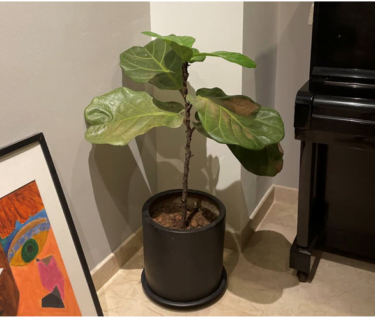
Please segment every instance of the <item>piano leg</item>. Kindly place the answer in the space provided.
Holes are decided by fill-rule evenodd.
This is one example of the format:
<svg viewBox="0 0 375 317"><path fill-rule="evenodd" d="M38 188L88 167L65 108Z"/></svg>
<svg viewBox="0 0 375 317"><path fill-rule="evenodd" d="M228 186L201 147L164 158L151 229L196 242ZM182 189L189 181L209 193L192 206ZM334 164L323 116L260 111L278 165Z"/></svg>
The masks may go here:
<svg viewBox="0 0 375 317"><path fill-rule="evenodd" d="M298 205L298 214L297 235L290 250L290 267L296 269L298 278L302 282L306 282L310 271L311 254L316 240L312 228L311 223L314 183L314 172L316 165L317 146L314 142L302 141L301 146L300 173Z"/></svg>
<svg viewBox="0 0 375 317"><path fill-rule="evenodd" d="M314 247L316 239L315 238L308 248L300 247L297 244L297 236L291 247L290 256L290 268L293 268L297 270L297 277L300 282L307 282L308 277L310 272L312 251Z"/></svg>

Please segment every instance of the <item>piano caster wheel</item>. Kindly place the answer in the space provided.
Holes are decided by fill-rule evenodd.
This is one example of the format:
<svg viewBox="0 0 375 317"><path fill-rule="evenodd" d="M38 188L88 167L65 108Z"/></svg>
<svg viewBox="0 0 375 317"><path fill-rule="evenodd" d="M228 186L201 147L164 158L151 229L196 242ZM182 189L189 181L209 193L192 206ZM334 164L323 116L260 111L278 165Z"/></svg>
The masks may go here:
<svg viewBox="0 0 375 317"><path fill-rule="evenodd" d="M297 271L297 275L299 282L303 282L303 283L307 282L308 274L300 271Z"/></svg>

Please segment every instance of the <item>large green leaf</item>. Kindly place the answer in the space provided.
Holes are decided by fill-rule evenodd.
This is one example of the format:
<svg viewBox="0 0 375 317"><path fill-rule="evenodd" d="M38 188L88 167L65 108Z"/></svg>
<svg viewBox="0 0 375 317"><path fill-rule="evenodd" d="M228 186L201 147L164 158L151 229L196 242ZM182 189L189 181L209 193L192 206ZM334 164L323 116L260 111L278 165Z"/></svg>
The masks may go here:
<svg viewBox="0 0 375 317"><path fill-rule="evenodd" d="M199 89L197 92L197 98L195 99L190 96L188 98L198 111L198 115L204 129L214 140L221 143L238 145L251 150L260 150L269 145L280 142L284 136L284 126L281 117L275 110L262 107L254 102L248 97L240 95L228 96L219 88L211 89Z"/></svg>
<svg viewBox="0 0 375 317"><path fill-rule="evenodd" d="M182 66L183 62L179 56L175 52L164 40L156 39L143 47L135 46L127 50L120 55L120 65L127 76L137 82L144 83L150 83L161 89L179 90L183 87L182 72Z"/></svg>
<svg viewBox="0 0 375 317"><path fill-rule="evenodd" d="M241 147L241 146L229 144L227 145L232 152L244 168L248 171L256 175L261 176L270 176L272 177L276 175L282 170L283 164L283 151L280 143L267 146L261 150L252 150ZM198 111L195 115L196 122L193 121L193 124L197 131L206 137L212 139L210 135L205 131L202 123L199 118Z"/></svg>
<svg viewBox="0 0 375 317"><path fill-rule="evenodd" d="M85 136L89 142L99 144L126 145L134 138L145 133L155 127L164 126L174 128L181 126L183 119L183 112L184 108L180 103L174 102L162 102L152 98L147 92L134 91L126 87L122 87L116 89L109 93L95 98L85 110L85 116L88 127Z"/></svg>
<svg viewBox="0 0 375 317"><path fill-rule="evenodd" d="M279 143L267 146L261 150L250 150L237 145L228 145L229 148L245 169L250 172L256 175L263 176L274 176L278 174L282 169L283 165L283 151Z"/></svg>
<svg viewBox="0 0 375 317"><path fill-rule="evenodd" d="M196 112L195 115L196 123L194 120L192 123L196 130L203 135L208 138L212 138L205 130L202 123L199 118L198 112Z"/></svg>
<svg viewBox="0 0 375 317"><path fill-rule="evenodd" d="M256 63L248 57L247 56L240 53L229 52L223 51L215 51L217 52L209 53L200 53L198 52L194 53L192 58L195 59L198 57L204 57L209 56L216 57L220 57L230 62L238 64L244 67L250 68L254 68L256 67Z"/></svg>
<svg viewBox="0 0 375 317"><path fill-rule="evenodd" d="M195 43L195 38L188 36L177 36L173 34L167 36L163 36L153 32L149 32L147 31L141 33L152 37L155 37L164 41L171 46L173 50L177 53L184 62L189 62L193 55L192 45Z"/></svg>

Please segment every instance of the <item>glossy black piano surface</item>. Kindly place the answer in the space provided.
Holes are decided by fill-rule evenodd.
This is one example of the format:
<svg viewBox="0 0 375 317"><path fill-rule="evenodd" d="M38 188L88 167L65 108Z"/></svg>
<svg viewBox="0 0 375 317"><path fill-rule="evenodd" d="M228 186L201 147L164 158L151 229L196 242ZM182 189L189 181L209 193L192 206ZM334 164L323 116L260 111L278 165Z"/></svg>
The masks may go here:
<svg viewBox="0 0 375 317"><path fill-rule="evenodd" d="M311 252L315 247L333 252L344 252L351 255L375 259L375 19L375 3L333 3L315 2L310 72L310 79L297 93L295 107L295 138L301 141L301 154L297 236L291 248L290 266L297 270L300 281L306 281L310 268Z"/></svg>
<svg viewBox="0 0 375 317"><path fill-rule="evenodd" d="M366 70L375 70L375 62L374 55L375 41L374 4L370 2L365 3L351 2L333 2L331 3L327 2L323 4L318 3L315 7L316 18L317 23L314 25L315 39L313 40L312 65L315 67L340 68L354 68Z"/></svg>

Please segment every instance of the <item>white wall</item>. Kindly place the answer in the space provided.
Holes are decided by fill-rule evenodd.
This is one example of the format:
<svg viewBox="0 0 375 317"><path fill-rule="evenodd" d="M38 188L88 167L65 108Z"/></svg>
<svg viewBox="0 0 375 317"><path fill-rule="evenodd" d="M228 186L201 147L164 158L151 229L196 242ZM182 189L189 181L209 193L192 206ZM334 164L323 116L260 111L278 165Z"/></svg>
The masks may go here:
<svg viewBox="0 0 375 317"><path fill-rule="evenodd" d="M275 177L274 184L295 188L298 188L299 170L299 163L300 141L294 140L294 105L296 93L309 78L310 53L311 47L312 26L308 24L309 13L311 6L311 2L281 2L279 5L277 63L276 86L276 109L282 117L285 125L285 138L281 144L284 150L284 166L282 172Z"/></svg>
<svg viewBox="0 0 375 317"><path fill-rule="evenodd" d="M190 35L196 38L194 46L201 51L208 52L223 50L238 52L242 52L243 44L243 2L212 2L208 3L196 2L151 2L151 27L154 32L164 34ZM245 200L241 186L241 166L227 147L205 138L195 131L191 145L194 156L191 160L191 169L189 181L189 188L211 192L224 202L227 208L227 225L235 230L240 230L240 213L247 213ZM157 130L158 176L158 191L176 188L181 188L185 139L184 129L174 130L163 128ZM194 63L189 69L190 74L189 81L191 85L190 92L202 88L220 87L228 94L242 94L242 67L218 58L208 57L204 63ZM155 88L155 97L167 100L182 100L178 93L172 93L159 90Z"/></svg>
<svg viewBox="0 0 375 317"><path fill-rule="evenodd" d="M83 111L93 98L122 85L122 73L118 65L120 53L131 46L144 44L148 41L139 33L150 28L149 3L0 3L0 147L39 132L44 132L70 207L90 268L94 266L104 258L141 225L141 205L156 189L155 135L151 133L135 142L129 147L93 146L84 139L85 126Z"/></svg>
<svg viewBox="0 0 375 317"><path fill-rule="evenodd" d="M258 65L256 69L245 69L222 60L211 58L200 64L191 65L189 82L195 90L204 87L220 87L228 94L242 93L250 96L262 105L277 109L284 120L286 135L282 143L285 153L284 169L276 178L260 177L255 176L243 169L226 147L203 137L196 133L193 138L192 149L194 156L191 162L190 187L211 192L221 199L228 208L227 219L228 227L237 231L241 230L266 192L274 184L298 188L299 156L299 142L294 140L293 120L294 116L294 101L297 91L308 78L309 58L311 35L311 27L307 23L311 3L243 2L190 3L152 2L151 7L151 27L154 32L165 34L191 35L197 39L194 46L203 51L224 50L242 52L255 60ZM157 129L158 191L181 187L181 175L183 167L184 143L185 134L183 130ZM164 100L181 100L178 93L171 93L154 89L155 96Z"/></svg>

